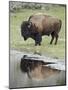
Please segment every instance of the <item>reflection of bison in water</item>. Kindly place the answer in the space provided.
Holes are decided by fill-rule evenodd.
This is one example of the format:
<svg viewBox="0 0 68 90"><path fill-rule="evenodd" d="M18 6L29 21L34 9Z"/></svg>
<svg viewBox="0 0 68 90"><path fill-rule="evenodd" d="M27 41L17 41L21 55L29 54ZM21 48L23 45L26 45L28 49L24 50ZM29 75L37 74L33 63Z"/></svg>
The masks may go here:
<svg viewBox="0 0 68 90"><path fill-rule="evenodd" d="M30 59L26 56L28 55L24 55L21 59L21 64L20 65L21 69L23 72L27 72L31 71L36 67L39 65L46 64L52 64L47 62L48 63L44 63L41 59L40 61L38 60Z"/></svg>
<svg viewBox="0 0 68 90"><path fill-rule="evenodd" d="M47 36L51 35L52 38L50 42L51 45L55 37L56 41L55 39L55 44L57 44L58 36L58 34L61 28L61 24L62 24L61 20L57 19L57 18L46 15L33 15L31 16L30 16L28 21L24 21L21 25L21 35L23 36L24 40L26 40L30 37L35 40L35 45L41 45L42 37L44 35L49 35Z"/></svg>
<svg viewBox="0 0 68 90"><path fill-rule="evenodd" d="M21 58L20 67L22 72L27 73L28 77L30 77L30 73L34 70L36 69L34 68L38 68L39 65L41 67L48 64L48 65L51 64L55 64L52 62L44 62L43 60L39 60L35 58L34 60L33 56L31 60L31 57L29 57L26 55L25 55Z"/></svg>
<svg viewBox="0 0 68 90"><path fill-rule="evenodd" d="M31 59L33 60L29 59L28 59L27 55L24 55L21 59L20 67L22 72L27 73L28 77L30 77L30 72L36 68L36 66L37 68L39 64L40 65L45 64L44 62L42 61L35 60ZM50 63L46 63L47 64L48 64Z"/></svg>

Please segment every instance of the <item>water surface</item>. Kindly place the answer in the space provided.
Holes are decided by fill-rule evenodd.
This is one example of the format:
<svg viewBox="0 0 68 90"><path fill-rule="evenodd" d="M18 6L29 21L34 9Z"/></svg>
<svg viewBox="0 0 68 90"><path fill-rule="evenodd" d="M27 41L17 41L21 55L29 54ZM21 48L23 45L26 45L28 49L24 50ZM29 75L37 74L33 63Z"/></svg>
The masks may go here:
<svg viewBox="0 0 68 90"><path fill-rule="evenodd" d="M65 65L64 61L59 60L61 61L60 62L61 64L60 64L62 69L58 70L60 69L53 69L54 65L51 69L50 67L53 65L49 66L44 67L46 66L41 66L41 65L37 67L32 71L31 70L30 76L31 74L31 78L28 77L27 73L22 72L20 68L20 64L22 56L27 53L22 52L19 52L15 50L11 50L10 53L10 79L9 84L10 82L10 88L15 88L24 87L28 87L43 86L48 86L61 85L65 85L66 83L66 81L65 76L66 78L65 73ZM46 59L48 59L47 56ZM61 63L62 62L63 62L63 64ZM59 67L58 65L57 67ZM49 59L50 61L50 58Z"/></svg>

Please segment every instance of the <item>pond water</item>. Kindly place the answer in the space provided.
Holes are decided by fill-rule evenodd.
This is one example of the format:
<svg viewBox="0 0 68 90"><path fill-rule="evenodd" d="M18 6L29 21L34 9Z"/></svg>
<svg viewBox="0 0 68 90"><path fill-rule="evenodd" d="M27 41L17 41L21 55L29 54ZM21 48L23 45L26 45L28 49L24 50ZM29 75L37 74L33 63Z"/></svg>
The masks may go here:
<svg viewBox="0 0 68 90"><path fill-rule="evenodd" d="M59 69L55 69L54 66L51 68L52 64L51 66L47 66L43 65L44 66L39 65L35 68L29 73L30 74L30 78L27 73L22 72L20 68L20 64L22 56L26 53L15 51L16 50L11 50L10 53L10 70L9 75L10 73L9 78L10 78L9 81L9 87L12 88L28 87L45 86L50 86L61 85L65 85L66 83L65 67L65 64L63 60L62 59L63 65L61 62L60 66L61 64L61 68ZM59 67L59 66L60 65L56 66ZM55 61L57 61L56 59ZM46 58L47 60L47 57Z"/></svg>

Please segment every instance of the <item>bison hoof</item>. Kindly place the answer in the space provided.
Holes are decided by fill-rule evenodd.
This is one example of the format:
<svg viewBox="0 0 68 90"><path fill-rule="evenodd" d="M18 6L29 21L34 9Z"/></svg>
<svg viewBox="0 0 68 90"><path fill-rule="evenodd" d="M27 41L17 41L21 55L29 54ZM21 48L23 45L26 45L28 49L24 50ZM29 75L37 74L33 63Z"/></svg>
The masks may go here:
<svg viewBox="0 0 68 90"><path fill-rule="evenodd" d="M38 44L35 44L35 46L39 45L40 47L41 43Z"/></svg>
<svg viewBox="0 0 68 90"><path fill-rule="evenodd" d="M53 44L56 45L57 45L57 43Z"/></svg>
<svg viewBox="0 0 68 90"><path fill-rule="evenodd" d="M37 46L37 44L34 45Z"/></svg>
<svg viewBox="0 0 68 90"><path fill-rule="evenodd" d="M50 46L52 43L53 42L50 42Z"/></svg>
<svg viewBox="0 0 68 90"><path fill-rule="evenodd" d="M41 44L42 43L39 43L39 47Z"/></svg>

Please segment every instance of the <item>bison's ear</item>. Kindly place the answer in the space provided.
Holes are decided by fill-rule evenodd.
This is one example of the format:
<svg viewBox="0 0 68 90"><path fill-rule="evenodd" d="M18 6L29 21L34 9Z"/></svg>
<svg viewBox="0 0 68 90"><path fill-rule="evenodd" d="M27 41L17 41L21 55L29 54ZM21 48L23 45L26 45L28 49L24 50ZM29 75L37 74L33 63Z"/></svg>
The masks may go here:
<svg viewBox="0 0 68 90"><path fill-rule="evenodd" d="M29 29L32 25L32 22L29 22L28 27Z"/></svg>

